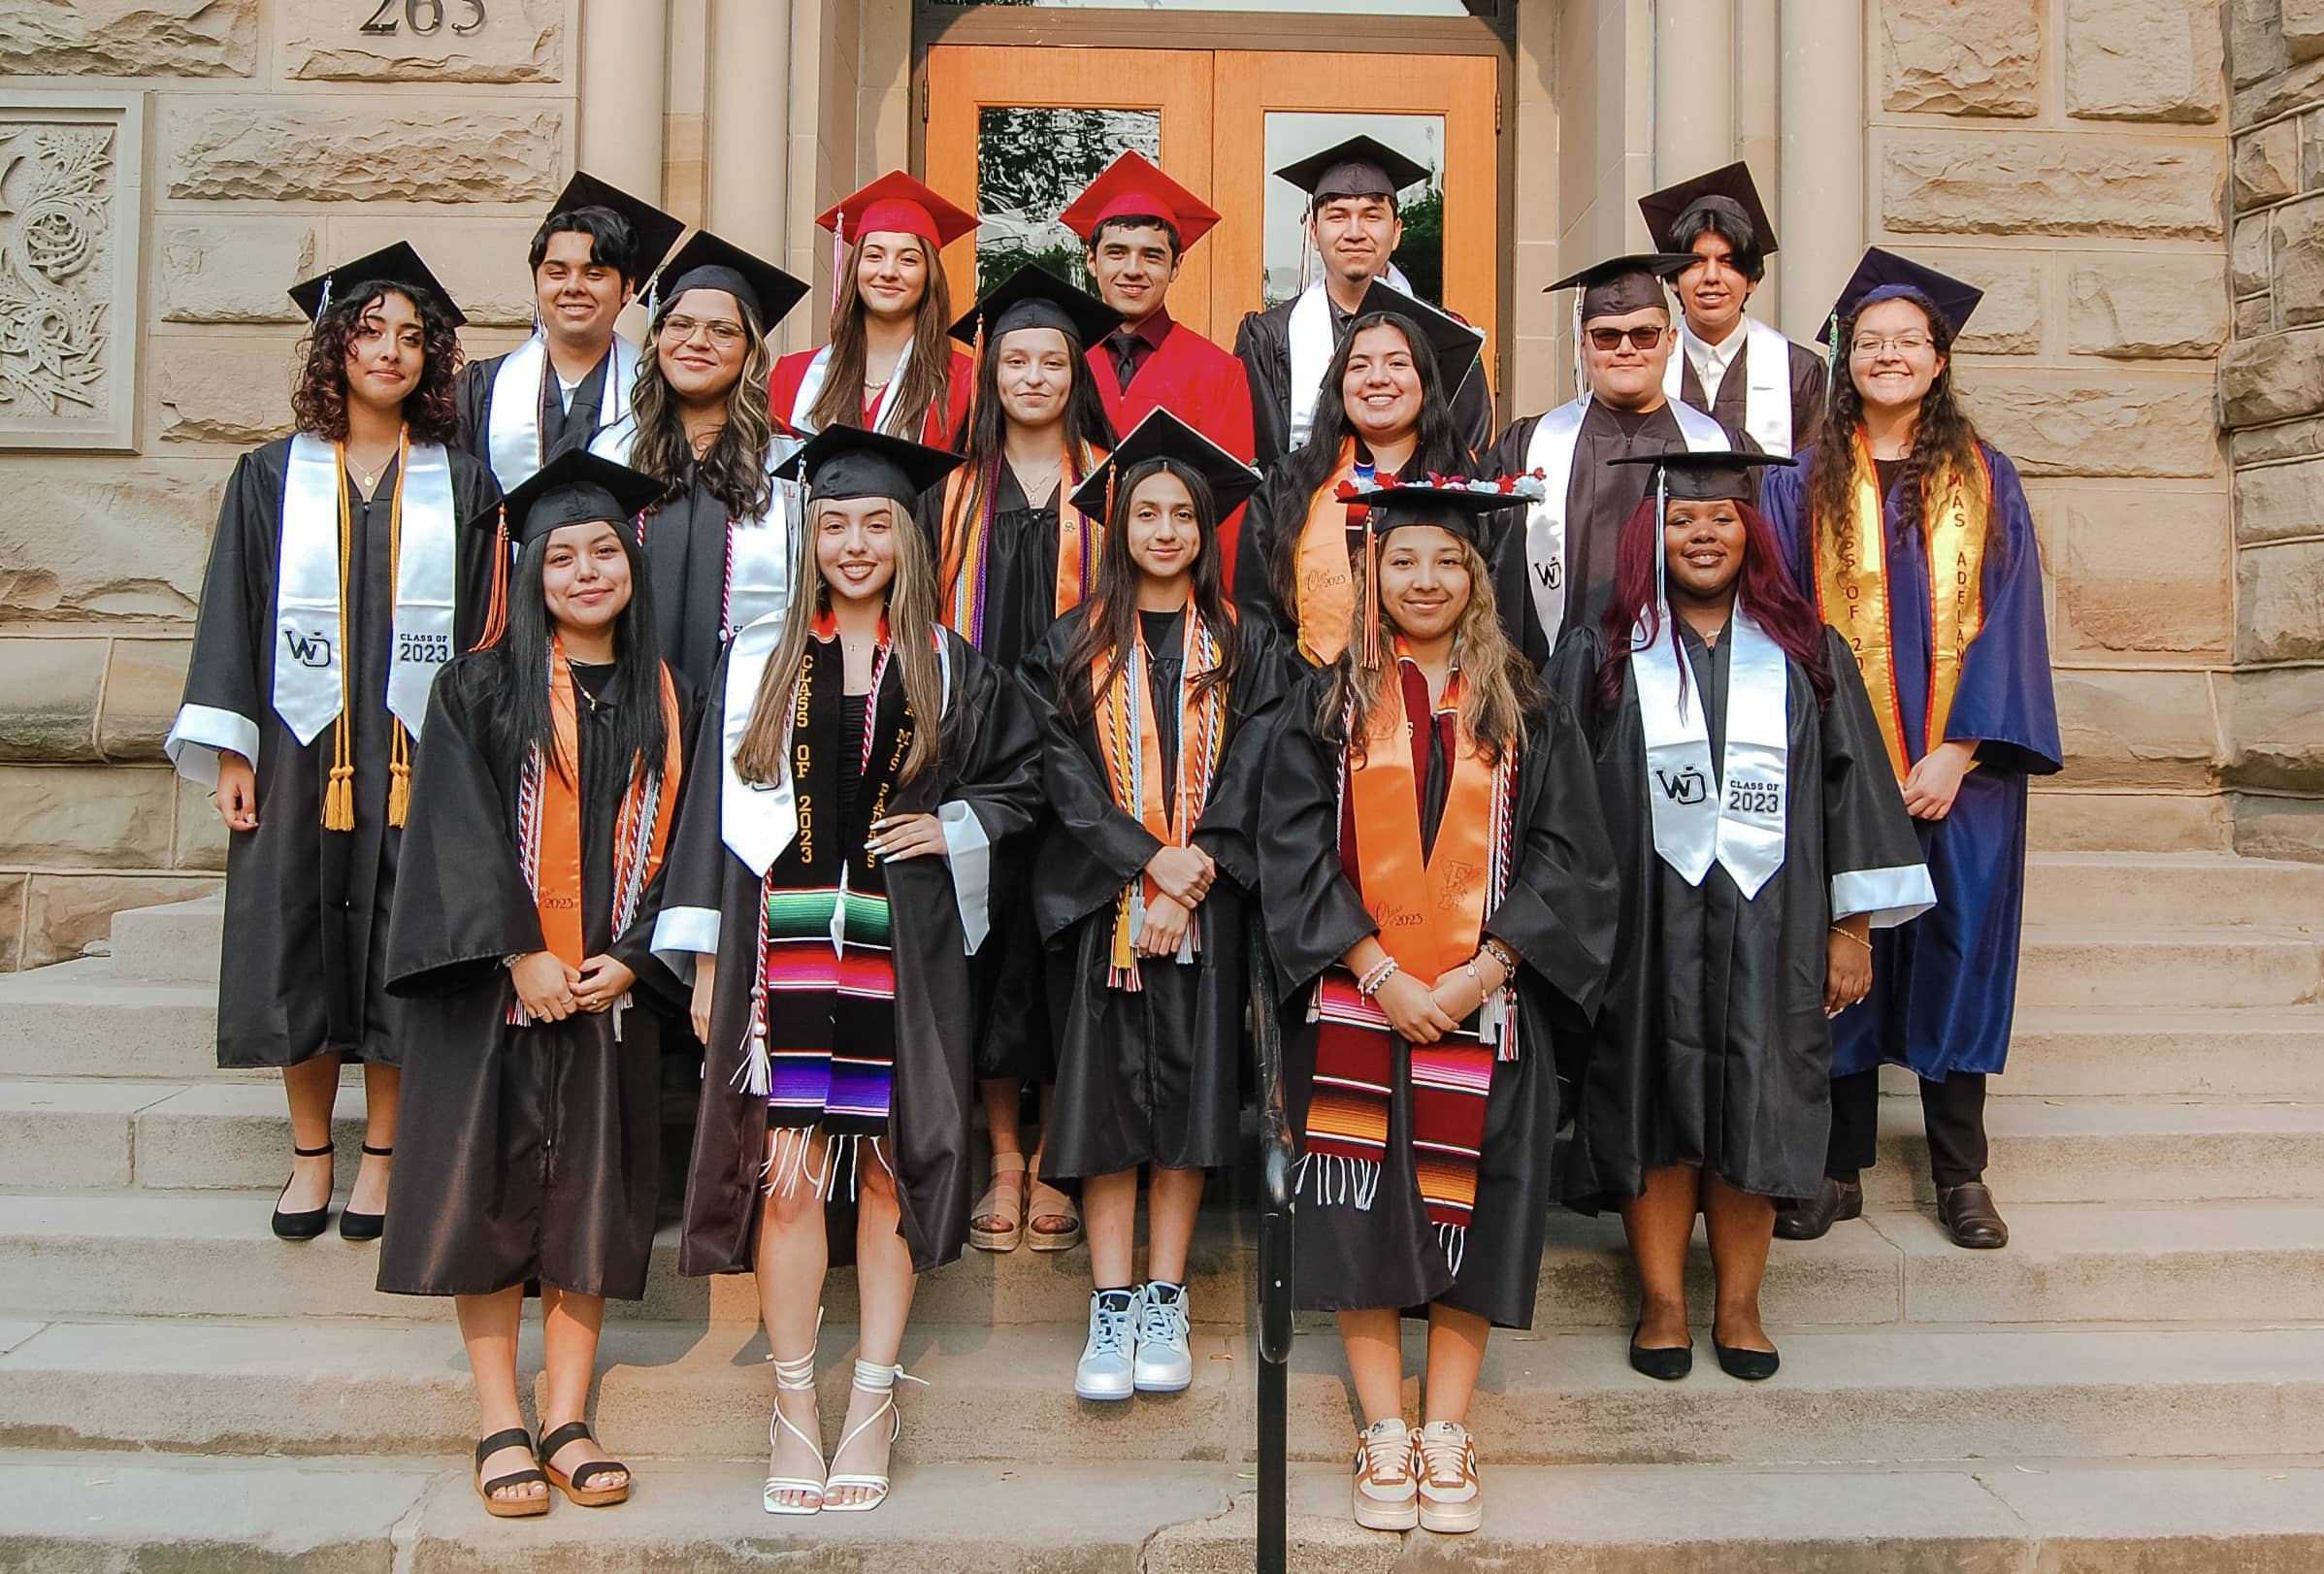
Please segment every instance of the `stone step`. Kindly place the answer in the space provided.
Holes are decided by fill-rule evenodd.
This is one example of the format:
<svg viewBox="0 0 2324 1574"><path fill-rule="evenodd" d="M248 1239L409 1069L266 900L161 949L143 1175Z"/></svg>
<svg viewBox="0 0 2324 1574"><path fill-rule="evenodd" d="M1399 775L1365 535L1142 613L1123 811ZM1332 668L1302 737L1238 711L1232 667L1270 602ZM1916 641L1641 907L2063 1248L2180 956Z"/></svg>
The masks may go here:
<svg viewBox="0 0 2324 1574"><path fill-rule="evenodd" d="M122 911L113 915L110 934L110 957L121 977L150 982L214 984L218 974L223 910L222 894L200 899Z"/></svg>
<svg viewBox="0 0 2324 1574"><path fill-rule="evenodd" d="M2134 1459L2310 1454L2324 1449L2324 1329L1777 1329L1786 1360L1780 1381L1745 1386L1718 1374L1705 1347L1693 1380L1666 1387L1630 1370L1620 1329L1503 1335L1490 1346L1469 1420L1504 1463L1849 1463L2038 1457ZM0 1447L100 1448L202 1453L463 1455L473 1439L475 1402L448 1309L426 1322L148 1320L0 1324ZM929 1384L905 1393L903 1460L1245 1459L1253 1437L1252 1348L1240 1332L1196 1331L1195 1385L1183 1394L1090 1405L1069 1391L1078 1339L1068 1330L913 1323L902 1351L905 1367ZM609 1444L645 1456L763 1459L773 1382L763 1340L746 1327L626 1324L606 1329L596 1416ZM1352 1405L1336 1336L1311 1328L1294 1340L1290 1431L1294 1458L1337 1462L1346 1451ZM818 1364L827 1433L842 1419L852 1368L853 1330L826 1324ZM1409 1325L1405 1366L1417 1369L1426 1332ZM528 1327L526 1361L538 1364L536 1332Z"/></svg>
<svg viewBox="0 0 2324 1574"><path fill-rule="evenodd" d="M128 1187L278 1189L289 1170L287 1113L280 1084L231 1082L49 1081L0 1077L0 1188L57 1192ZM353 1183L366 1105L362 1087L342 1087L333 1122L339 1180Z"/></svg>
<svg viewBox="0 0 2324 1574"><path fill-rule="evenodd" d="M255 1080L274 1073L220 1072L216 1067L214 983L159 984L124 978L110 958L90 958L0 977L0 1075L146 1078L197 1077Z"/></svg>
<svg viewBox="0 0 2324 1574"><path fill-rule="evenodd" d="M1776 1243L1762 1298L1769 1319L1795 1327L1983 1323L2299 1321L2324 1302L2324 1203L2157 1207L2021 1204L2009 1208L2013 1242L2007 1252L1959 1252L1924 1211L1888 1209L1839 1227L1820 1243ZM425 1304L373 1290L377 1249L326 1237L288 1247L266 1232L274 1194L123 1193L109 1196L0 1196L0 1316L284 1316L414 1318ZM941 1324L1081 1328L1090 1288L1088 1253L1035 1254L972 1252L919 1285L914 1315ZM1545 1328L1628 1328L1636 1315L1632 1271L1618 1220L1551 1213L1535 1315ZM618 1321L747 1326L758 1316L755 1282L748 1274L688 1279L676 1273L676 1228L659 1234L644 1299L615 1307ZM1221 1206L1205 1210L1190 1261L1190 1290L1197 1323L1228 1329L1250 1326L1255 1294L1250 1219ZM831 1280L825 1310L836 1324L856 1319L853 1272L841 1269ZM1711 1304L1709 1259L1698 1234L1690 1271L1696 1303Z"/></svg>
<svg viewBox="0 0 2324 1574"><path fill-rule="evenodd" d="M2036 853L2028 856L2024 921L2028 928L2173 928L2243 927L2316 928L2324 925L2324 865L2246 858L2225 853Z"/></svg>
<svg viewBox="0 0 2324 1574"><path fill-rule="evenodd" d="M1992 1097L2088 1097L2324 1102L2324 1006L2308 1005L2243 1008L2121 1008L2051 1006L2019 1009L2014 1021L2007 1073L1988 1085Z"/></svg>
<svg viewBox="0 0 2324 1574"><path fill-rule="evenodd" d="M2191 930L2142 932L2048 927L2025 932L2017 1001L2022 1006L2071 1005L2236 1008L2308 1003L2324 998L2324 934L2283 930Z"/></svg>
<svg viewBox="0 0 2324 1574"><path fill-rule="evenodd" d="M1215 1574L1253 1566L1253 1482L1234 1464L1075 1462L1021 1471L991 1463L914 1462L906 1439L892 1496L876 1514L775 1519L759 1508L762 1465L739 1461L663 1464L632 1454L638 1485L618 1513L579 1512L561 1502L545 1519L502 1523L486 1517L459 1464L407 1459L127 1459L115 1453L0 1452L0 1492L13 1505L0 1558L26 1571L186 1567L190 1548L212 1551L214 1567L307 1570L492 1569L517 1574L655 1568L704 1574L761 1574L769 1567L907 1569L924 1574L1040 1569L1045 1574ZM2283 1574L2324 1563L2324 1472L2308 1462L1968 1462L1922 1470L1709 1471L1686 1467L1541 1467L1503 1463L1489 1433L1479 1436L1488 1507L1483 1529L1460 1539L1360 1531L1349 1518L1345 1472L1336 1463L1295 1466L1290 1485L1292 1568L1301 1574L1395 1574L1449 1565L1605 1574L1682 1568L1864 1574L1917 1570L2171 1570L2177 1574Z"/></svg>
<svg viewBox="0 0 2324 1574"><path fill-rule="evenodd" d="M2015 1203L2172 1202L2314 1197L2324 1165L2324 1104L2172 1102L2159 1099L1990 1099L1986 1110L1991 1162L1987 1173L2006 1215ZM1882 1099L1879 1164L1863 1173L1868 1203L1874 1207L1934 1202L1919 1099L1908 1095Z"/></svg>

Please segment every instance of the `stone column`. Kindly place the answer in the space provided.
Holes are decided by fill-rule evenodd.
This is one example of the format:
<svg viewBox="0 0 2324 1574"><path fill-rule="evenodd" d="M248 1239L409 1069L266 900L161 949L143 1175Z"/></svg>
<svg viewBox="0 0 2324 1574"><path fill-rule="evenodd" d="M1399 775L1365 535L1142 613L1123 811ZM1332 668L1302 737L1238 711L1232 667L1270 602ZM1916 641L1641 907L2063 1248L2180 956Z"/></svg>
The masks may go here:
<svg viewBox="0 0 2324 1574"><path fill-rule="evenodd" d="M1778 0L1733 0L1733 158L1747 162L1764 199L1781 191L1779 95L1780 67ZM1778 320L1781 256L1770 258L1768 276L1754 296L1752 313L1770 321Z"/></svg>
<svg viewBox="0 0 2324 1574"><path fill-rule="evenodd" d="M1675 181L1729 162L1733 155L1733 68L1734 0L1655 0L1653 11L1653 178L1658 185Z"/></svg>
<svg viewBox="0 0 2324 1574"><path fill-rule="evenodd" d="M1779 19L1781 170L1777 221L1786 272L1780 325L1797 341L1813 341L1821 316L1846 281L1863 246L1865 234L1864 146L1866 142L1863 15L1859 5L1833 5L1827 0L1781 0Z"/></svg>
<svg viewBox="0 0 2324 1574"><path fill-rule="evenodd" d="M658 202L662 194L666 87L667 0L582 0L579 32L577 161L579 166L622 188Z"/></svg>
<svg viewBox="0 0 2324 1574"><path fill-rule="evenodd" d="M715 0L711 9L705 181L705 224L727 240L769 260L782 259L788 197L792 4L787 0Z"/></svg>

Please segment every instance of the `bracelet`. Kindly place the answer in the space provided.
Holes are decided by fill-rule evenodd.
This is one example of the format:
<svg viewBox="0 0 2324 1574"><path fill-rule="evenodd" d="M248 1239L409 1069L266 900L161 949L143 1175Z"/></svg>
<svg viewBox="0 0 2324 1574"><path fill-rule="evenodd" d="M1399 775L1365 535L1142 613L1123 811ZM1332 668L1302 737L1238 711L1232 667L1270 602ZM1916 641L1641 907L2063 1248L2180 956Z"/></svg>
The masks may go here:
<svg viewBox="0 0 2324 1574"><path fill-rule="evenodd" d="M1367 1000L1373 999L1388 979L1400 971L1400 966L1392 956L1386 959L1364 974L1358 982L1358 994Z"/></svg>
<svg viewBox="0 0 2324 1574"><path fill-rule="evenodd" d="M1867 938L1860 936L1837 924L1829 925L1831 933L1843 935L1863 947L1869 952L1873 949L1871 941Z"/></svg>
<svg viewBox="0 0 2324 1574"><path fill-rule="evenodd" d="M1514 979L1518 970L1516 957L1499 939L1488 936L1484 941L1481 948L1484 952L1490 954L1504 970L1504 988Z"/></svg>
<svg viewBox="0 0 2324 1574"><path fill-rule="evenodd" d="M1465 966L1465 970L1478 991L1481 1004L1490 995L1484 985L1474 957Z"/></svg>

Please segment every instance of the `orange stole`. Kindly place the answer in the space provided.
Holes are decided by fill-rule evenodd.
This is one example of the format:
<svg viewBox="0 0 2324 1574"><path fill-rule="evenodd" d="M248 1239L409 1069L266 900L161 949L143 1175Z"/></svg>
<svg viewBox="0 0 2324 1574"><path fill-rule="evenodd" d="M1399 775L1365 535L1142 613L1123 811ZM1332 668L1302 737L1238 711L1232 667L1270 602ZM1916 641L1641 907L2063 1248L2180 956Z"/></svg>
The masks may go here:
<svg viewBox="0 0 2324 1574"><path fill-rule="evenodd" d="M1398 667L1391 667L1369 726L1363 758L1350 761L1349 781L1364 905L1379 927L1381 943L1402 969L1431 987L1442 973L1471 961L1480 941L1490 872L1495 771L1465 727L1457 728L1445 806L1432 855L1423 858L1420 819L1421 793L1413 766L1413 722L1404 712ZM1458 706L1460 676L1454 672L1441 703L1447 709Z"/></svg>
<svg viewBox="0 0 2324 1574"><path fill-rule="evenodd" d="M1355 608L1355 592L1347 537L1349 506L1338 496L1338 487L1355 476L1356 442L1344 438L1332 474L1311 497L1297 545L1296 612L1299 651L1313 664L1325 667L1338 660L1348 646Z"/></svg>
<svg viewBox="0 0 2324 1574"><path fill-rule="evenodd" d="M540 770L532 856L536 905L545 948L574 967L586 960L583 918L577 719L573 681L561 639L552 639L550 695L557 759L555 768ZM662 772L650 829L643 826L643 762L635 764L616 828L614 872L617 931L627 916L617 911L631 886L641 892L660 868L676 808L681 773L682 727L673 686L666 666L662 669L660 689L666 728ZM632 875L639 857L644 868Z"/></svg>

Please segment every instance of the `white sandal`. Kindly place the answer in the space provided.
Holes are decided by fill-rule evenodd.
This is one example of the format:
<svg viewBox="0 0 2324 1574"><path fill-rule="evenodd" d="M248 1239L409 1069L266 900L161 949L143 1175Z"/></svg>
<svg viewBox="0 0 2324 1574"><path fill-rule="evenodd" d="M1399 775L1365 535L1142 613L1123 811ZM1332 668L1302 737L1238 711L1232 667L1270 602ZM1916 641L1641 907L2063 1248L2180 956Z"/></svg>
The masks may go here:
<svg viewBox="0 0 2324 1574"><path fill-rule="evenodd" d="M821 1512L828 1484L822 1479L769 1476L764 1481L763 1507L769 1515L806 1516ZM792 1361L775 1360L773 1363L778 1391L811 1393L815 1388L814 1371L815 1352L812 1345L806 1355ZM778 1397L769 1425L769 1452L779 1444L780 1431L786 1430L809 1449L821 1465L822 1459L819 1439L809 1436L796 1426L782 1411ZM813 1502L788 1503L776 1500L784 1492L813 1497Z"/></svg>
<svg viewBox="0 0 2324 1574"><path fill-rule="evenodd" d="M904 1372L900 1364L885 1365L870 1363L860 1359L855 1361L853 1387L866 1393L886 1395L882 1404L844 1434L831 1457L835 1462L850 1444L883 1419L890 1423L890 1449L900 1436L900 1416L895 1403L894 1389L898 1378L919 1383L924 1381ZM892 1478L886 1473L874 1475L850 1473L831 1475L824 1487L824 1512L865 1512L880 1506L888 1493ZM831 1493L847 1489L867 1490L872 1494L861 1501L842 1503L828 1501Z"/></svg>

